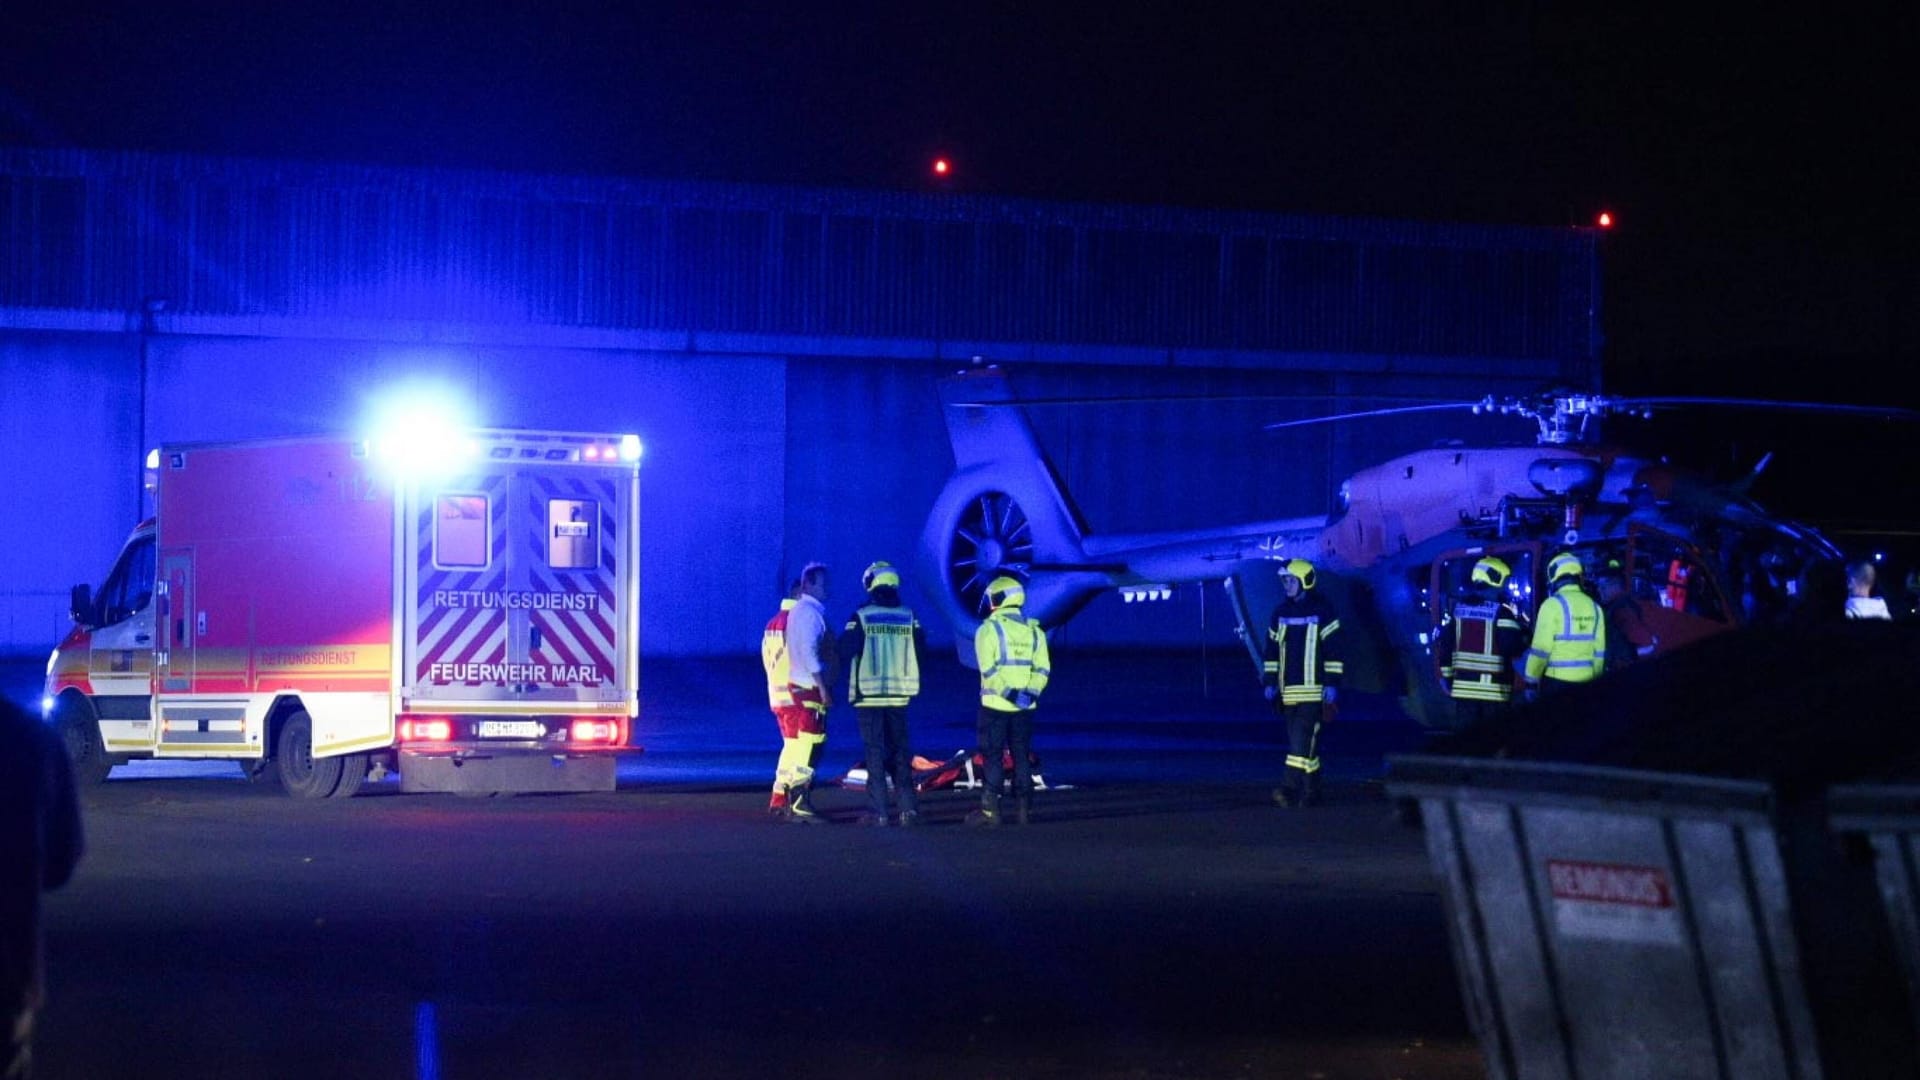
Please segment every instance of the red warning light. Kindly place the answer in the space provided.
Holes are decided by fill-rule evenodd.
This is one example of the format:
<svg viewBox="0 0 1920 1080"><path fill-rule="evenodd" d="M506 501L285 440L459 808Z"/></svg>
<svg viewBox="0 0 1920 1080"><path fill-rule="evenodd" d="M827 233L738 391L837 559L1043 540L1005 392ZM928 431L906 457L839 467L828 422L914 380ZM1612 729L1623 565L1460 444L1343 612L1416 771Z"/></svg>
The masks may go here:
<svg viewBox="0 0 1920 1080"><path fill-rule="evenodd" d="M951 170L951 164L948 159L943 157L935 159L932 165L932 169L935 174L939 176L945 176L949 174Z"/></svg>
<svg viewBox="0 0 1920 1080"><path fill-rule="evenodd" d="M1614 223L1614 219L1610 212L1603 211L1597 215L1597 226L1603 229L1611 228Z"/></svg>

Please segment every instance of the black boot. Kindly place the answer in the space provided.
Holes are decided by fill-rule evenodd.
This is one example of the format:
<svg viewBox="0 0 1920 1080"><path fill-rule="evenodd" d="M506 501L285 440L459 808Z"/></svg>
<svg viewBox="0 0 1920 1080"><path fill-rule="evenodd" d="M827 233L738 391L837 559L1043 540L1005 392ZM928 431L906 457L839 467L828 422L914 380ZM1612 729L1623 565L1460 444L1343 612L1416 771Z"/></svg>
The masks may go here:
<svg viewBox="0 0 1920 1080"><path fill-rule="evenodd" d="M966 824L974 826L997 827L1003 823L1000 808L1000 796L998 792L983 791L981 807L969 813L964 820Z"/></svg>
<svg viewBox="0 0 1920 1080"><path fill-rule="evenodd" d="M816 813L810 802L810 785L796 785L789 789L789 800L787 809L789 821L798 824L826 824L827 820Z"/></svg>

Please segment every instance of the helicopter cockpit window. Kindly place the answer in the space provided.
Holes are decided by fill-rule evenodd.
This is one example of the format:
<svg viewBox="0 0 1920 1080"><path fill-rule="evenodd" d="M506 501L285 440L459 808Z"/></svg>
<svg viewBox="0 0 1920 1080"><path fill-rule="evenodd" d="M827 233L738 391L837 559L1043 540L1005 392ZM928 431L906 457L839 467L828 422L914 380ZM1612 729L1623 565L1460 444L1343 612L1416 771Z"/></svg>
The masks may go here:
<svg viewBox="0 0 1920 1080"><path fill-rule="evenodd" d="M1728 622L1729 611L1709 569L1690 549L1680 544L1655 542L1645 545L1636 561L1634 587L1635 594L1668 609L1716 622Z"/></svg>
<svg viewBox="0 0 1920 1080"><path fill-rule="evenodd" d="M1779 538L1756 530L1747 534L1728 550L1729 592L1737 596L1744 621L1751 625L1763 625L1779 621L1792 613L1799 591L1800 575L1813 555L1805 546L1791 539Z"/></svg>

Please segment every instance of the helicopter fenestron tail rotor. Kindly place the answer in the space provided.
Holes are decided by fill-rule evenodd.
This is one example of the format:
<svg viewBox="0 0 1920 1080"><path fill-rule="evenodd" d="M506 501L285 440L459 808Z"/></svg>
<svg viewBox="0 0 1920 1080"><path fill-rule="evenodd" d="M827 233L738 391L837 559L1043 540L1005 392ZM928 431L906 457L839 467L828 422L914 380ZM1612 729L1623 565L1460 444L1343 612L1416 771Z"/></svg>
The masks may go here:
<svg viewBox="0 0 1920 1080"><path fill-rule="evenodd" d="M1031 573L1034 555L1034 539L1031 522L1016 500L1002 491L984 491L971 500L955 524L947 546L945 565L948 589L975 618L984 618L989 610L985 587L997 574L1010 572L1025 577Z"/></svg>

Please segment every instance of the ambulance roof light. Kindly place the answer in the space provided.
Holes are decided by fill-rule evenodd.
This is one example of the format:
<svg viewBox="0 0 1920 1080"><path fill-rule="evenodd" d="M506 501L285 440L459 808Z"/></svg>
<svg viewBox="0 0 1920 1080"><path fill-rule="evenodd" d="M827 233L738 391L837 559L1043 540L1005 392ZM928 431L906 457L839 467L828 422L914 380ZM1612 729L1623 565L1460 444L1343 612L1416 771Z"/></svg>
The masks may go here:
<svg viewBox="0 0 1920 1080"><path fill-rule="evenodd" d="M396 403L383 411L370 445L374 456L392 467L409 472L430 472L445 469L464 459L478 455L482 449L448 408L430 401Z"/></svg>
<svg viewBox="0 0 1920 1080"><path fill-rule="evenodd" d="M622 437L620 445L620 455L623 460L632 461L638 461L643 455L643 446L638 436L634 434L627 434Z"/></svg>
<svg viewBox="0 0 1920 1080"><path fill-rule="evenodd" d="M155 470L159 468L160 455L157 447L150 449L145 459L145 469Z"/></svg>

